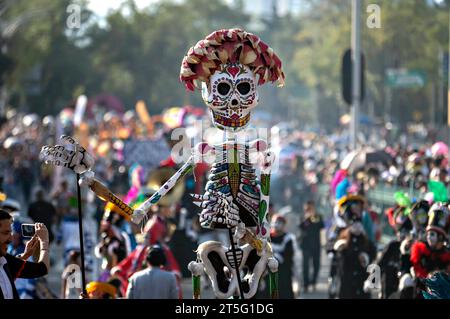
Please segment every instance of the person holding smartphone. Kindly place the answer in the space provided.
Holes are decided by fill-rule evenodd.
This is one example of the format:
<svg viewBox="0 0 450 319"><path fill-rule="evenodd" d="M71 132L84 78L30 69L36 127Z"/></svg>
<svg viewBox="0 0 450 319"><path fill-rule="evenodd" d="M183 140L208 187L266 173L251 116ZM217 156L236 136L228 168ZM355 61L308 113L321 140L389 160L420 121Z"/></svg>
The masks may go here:
<svg viewBox="0 0 450 319"><path fill-rule="evenodd" d="M13 281L17 278L37 278L46 275L50 269L49 256L49 240L48 231L44 224L40 223L35 223L35 234L26 245L24 253L18 256L14 256L7 253L7 249L12 240L12 231L11 227L13 222L12 216L7 212L0 209L0 299L20 299ZM39 248L39 258L38 262L31 262L26 260Z"/></svg>

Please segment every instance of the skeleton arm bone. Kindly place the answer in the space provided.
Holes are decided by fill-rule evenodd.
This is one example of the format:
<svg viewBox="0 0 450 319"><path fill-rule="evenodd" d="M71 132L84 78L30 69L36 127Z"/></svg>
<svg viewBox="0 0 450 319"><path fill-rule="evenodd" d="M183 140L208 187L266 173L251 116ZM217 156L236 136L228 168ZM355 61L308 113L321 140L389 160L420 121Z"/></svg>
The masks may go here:
<svg viewBox="0 0 450 319"><path fill-rule="evenodd" d="M131 219L134 224L139 224L146 215L150 208L152 206L158 203L160 199L170 191L184 175L191 171L195 166L194 160L194 156L190 156L188 160L168 181L162 185L162 187L136 209L133 211Z"/></svg>
<svg viewBox="0 0 450 319"><path fill-rule="evenodd" d="M184 165L154 194L137 208L134 211L131 219L134 223L139 224L146 215L151 206L155 204L177 184L182 177L186 174L190 172L195 168L195 164L201 161L205 155L206 155L214 150L206 143L200 143L195 146L192 154Z"/></svg>
<svg viewBox="0 0 450 319"><path fill-rule="evenodd" d="M103 184L101 182L94 178L94 172L88 171L83 174L79 182L80 186L87 186L102 200L106 202L110 202L116 206L120 210L118 211L126 220L130 221L134 210L114 194Z"/></svg>
<svg viewBox="0 0 450 319"><path fill-rule="evenodd" d="M270 189L270 175L273 162L275 158L274 153L269 150L265 150L264 155L264 160L262 164L260 180L260 200L258 217L259 221L259 230L258 237L269 238L270 236L270 226L267 220L267 216L269 208L269 203L270 197L269 193Z"/></svg>

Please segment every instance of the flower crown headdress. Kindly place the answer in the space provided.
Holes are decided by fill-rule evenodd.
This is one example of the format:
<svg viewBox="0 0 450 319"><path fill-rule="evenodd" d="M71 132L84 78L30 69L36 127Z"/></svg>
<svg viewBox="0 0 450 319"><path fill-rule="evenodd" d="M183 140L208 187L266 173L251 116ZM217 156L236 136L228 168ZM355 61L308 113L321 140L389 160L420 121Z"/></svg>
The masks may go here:
<svg viewBox="0 0 450 319"><path fill-rule="evenodd" d="M217 70L221 69L221 65L228 63L240 63L249 67L258 79L258 85L262 85L267 82L278 82L278 86L284 86L285 76L282 70L282 64L280 59L268 45L255 35L240 29L224 29L213 32L204 39L199 41L195 46L191 47L182 62L180 73L180 79L188 90L194 91L195 87L199 87L198 82L208 82L210 76Z"/></svg>

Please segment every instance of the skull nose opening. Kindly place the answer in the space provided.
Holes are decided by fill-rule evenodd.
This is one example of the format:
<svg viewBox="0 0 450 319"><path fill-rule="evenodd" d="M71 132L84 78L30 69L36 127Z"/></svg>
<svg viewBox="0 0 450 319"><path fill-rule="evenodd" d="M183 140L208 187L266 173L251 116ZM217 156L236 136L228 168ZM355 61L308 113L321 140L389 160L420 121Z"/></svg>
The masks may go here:
<svg viewBox="0 0 450 319"><path fill-rule="evenodd" d="M232 106L235 106L239 104L238 100L237 99L233 99L231 102Z"/></svg>

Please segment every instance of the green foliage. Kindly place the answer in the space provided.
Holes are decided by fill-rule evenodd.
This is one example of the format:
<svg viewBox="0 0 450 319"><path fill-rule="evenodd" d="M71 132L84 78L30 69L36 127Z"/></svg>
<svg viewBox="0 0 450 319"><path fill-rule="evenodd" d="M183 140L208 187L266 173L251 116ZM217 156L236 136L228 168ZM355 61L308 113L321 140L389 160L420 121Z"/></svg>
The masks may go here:
<svg viewBox="0 0 450 319"><path fill-rule="evenodd" d="M192 0L181 3L166 1L153 5L143 11L138 11L133 1L126 2L121 9L110 13L106 19L106 28L102 28L96 23L92 23L92 13L88 11L84 2L78 1L54 1L48 0L24 1L18 2L8 10L8 16L17 17L39 8L45 8L45 19L31 19L13 38L8 47L17 64L14 74L9 78L10 94L18 100L23 101L21 106L40 113L56 113L82 91L91 96L106 92L118 96L125 104L127 108L133 108L138 99L144 99L149 106L150 112L154 114L167 107L189 103L202 105L198 94L188 94L178 80L180 65L184 55L190 47L203 37L219 28L244 27L248 17L242 13L237 12L220 0ZM67 7L71 2L81 6L83 14L81 35L66 28ZM126 8L129 14L122 14Z"/></svg>
<svg viewBox="0 0 450 319"><path fill-rule="evenodd" d="M259 18L242 13L243 1L236 1L230 6L223 0L160 1L143 10L138 10L133 1L129 0L118 10L109 13L101 28L83 0L33 0L2 0L0 6L11 3L0 17L4 21L11 23L20 18L26 17L10 38L0 39L0 43L7 44L7 54L14 59L14 70L7 80L10 102L16 106L42 113L56 113L82 92L91 97L101 93L114 94L122 100L127 108L133 108L138 99L145 100L151 113L155 114L170 106L189 104L203 105L199 94L188 94L178 79L181 60L189 48L209 33L221 28L242 27L257 34L279 54L283 62L286 75L286 87L280 90L268 84L261 89L261 108L289 119L297 118L303 123L311 123L319 118L322 125L334 126L339 116L348 111L341 98L341 61L344 51L351 46L351 0L304 0L300 15L275 16ZM422 69L427 75L427 87L420 89L402 89L393 93L394 119L411 120L413 112L419 111L426 119L433 92L441 80L439 52L448 52L449 22L449 0L437 5L428 0L369 0L363 2L362 23L362 45L366 58L366 97L375 103L377 115L385 113L385 71L389 68ZM81 6L82 26L79 30L67 30L67 8L72 2ZM369 15L364 8L371 3L380 5L382 29L369 29L365 23Z"/></svg>
<svg viewBox="0 0 450 319"><path fill-rule="evenodd" d="M427 74L428 84L422 89L397 91L393 93L394 120L412 120L412 113L416 111L421 112L425 121L429 106L432 100L433 84L437 87L440 80L439 69L439 51L448 52L449 20L448 5L440 6L432 5L426 0L374 0L362 2L362 48L366 58L366 96L375 102L377 115L381 116L387 111L384 106L386 102L384 90L385 72L387 68L405 68L422 70ZM319 105L326 104L326 109L348 111L341 98L341 61L344 51L351 46L351 1L340 1L308 0L307 5L308 9L300 18L303 22L303 28L293 37L299 44L292 66L309 88L320 92ZM365 9L368 4L377 4L381 9L381 29L370 29L365 24L370 15Z"/></svg>

